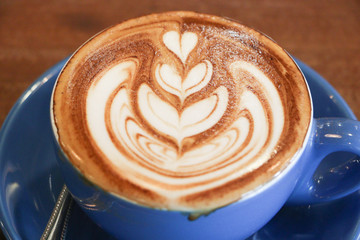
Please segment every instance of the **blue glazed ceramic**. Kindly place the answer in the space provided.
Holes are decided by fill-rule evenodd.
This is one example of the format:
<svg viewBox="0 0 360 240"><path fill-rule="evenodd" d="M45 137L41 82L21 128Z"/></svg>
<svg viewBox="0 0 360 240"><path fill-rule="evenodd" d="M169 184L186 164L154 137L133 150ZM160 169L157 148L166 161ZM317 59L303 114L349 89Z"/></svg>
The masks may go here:
<svg viewBox="0 0 360 240"><path fill-rule="evenodd" d="M49 116L49 104L52 86L64 62L62 61L38 79L22 96L11 111L0 132L0 169L1 173L0 186L0 217L2 229L9 239L39 239L52 210L56 197L64 183L55 159ZM330 203L300 206L286 206L263 228L253 235L252 239L353 239L358 236L358 226L360 210L359 191L349 196ZM348 189L352 190L356 171L360 168L357 157L340 152L328 157L319 167L314 176L315 181L305 181L311 183L316 190L310 196L316 200L335 196L341 196L336 185L349 185ZM313 97L315 117L340 117L355 118L346 104L333 88L311 69L299 62L301 68L307 77ZM67 239L107 239L111 238L98 227L75 205L72 214L67 234ZM217 213L228 217L233 210L229 208L229 212ZM145 222L151 224L154 220L152 214ZM141 234L144 229L134 226L134 230ZM334 171L330 173L326 170L330 165ZM342 178L345 172L351 175L347 178ZM277 197L273 194L268 194L271 200ZM232 228L228 228L229 236L234 232ZM106 211L110 205L106 205L101 211ZM127 211L134 206L125 205ZM132 229L122 229L125 234ZM90 212L94 210L90 206L86 206ZM206 226L210 229L220 226ZM180 234L177 239L183 239ZM326 176L327 182L322 181ZM207 218L202 216L199 220ZM147 239L152 238L147 234Z"/></svg>
<svg viewBox="0 0 360 240"><path fill-rule="evenodd" d="M77 203L88 216L104 230L119 239L142 239L173 240L194 239L221 240L244 239L250 236L267 223L278 212L285 202L299 204L320 202L339 198L357 190L360 182L352 178L357 177L350 171L342 171L343 179L331 193L318 195L319 192L324 192L323 187L314 182L313 176L321 160L330 153L341 151L347 151L360 155L360 122L349 119L319 118L312 121L309 126L303 145L290 160L288 166L263 185L258 187L243 195L240 200L210 212L186 212L156 209L143 206L130 202L103 190L88 180L78 171L68 159L55 139L58 160L66 185ZM325 171L332 172L334 168L339 168L343 163L339 161L339 165L326 167ZM195 214L201 216L193 220ZM52 129L57 133L55 124ZM293 197L289 196L294 192Z"/></svg>

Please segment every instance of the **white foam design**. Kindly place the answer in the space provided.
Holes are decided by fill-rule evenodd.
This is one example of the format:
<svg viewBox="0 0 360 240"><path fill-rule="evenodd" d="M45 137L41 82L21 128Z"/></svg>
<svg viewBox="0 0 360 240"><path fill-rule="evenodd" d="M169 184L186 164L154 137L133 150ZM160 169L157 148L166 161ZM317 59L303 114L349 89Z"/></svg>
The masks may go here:
<svg viewBox="0 0 360 240"><path fill-rule="evenodd" d="M158 65L155 73L156 79L160 86L165 90L179 97L182 103L185 99L185 98L194 93L199 91L208 84L211 78L213 71L212 65L209 61L205 60L204 62L198 64L190 70L185 79L182 79L180 75L176 70L176 69L168 65L169 64Z"/></svg>
<svg viewBox="0 0 360 240"><path fill-rule="evenodd" d="M226 110L228 102L228 93L226 88L222 86L215 91L214 91L213 95L198 102L184 109L183 113L180 113L172 106L167 102L163 100L152 91L148 85L142 84L139 89L138 96L138 106L143 116L156 130L169 136L176 140L179 147L183 139L203 132L209 129L217 123L223 115Z"/></svg>
<svg viewBox="0 0 360 240"><path fill-rule="evenodd" d="M274 142L278 140L283 130L285 116L284 115L284 111L282 102L278 92L273 82L258 68L254 65L248 62L242 61L236 61L230 65L230 71L235 72L238 70L243 70L250 73L256 80L260 83L264 90L264 95L269 103L271 107L272 118L273 122L273 127L272 138ZM255 107L250 109L256 109Z"/></svg>
<svg viewBox="0 0 360 240"><path fill-rule="evenodd" d="M87 120L90 131L97 144L110 161L122 171L130 181L175 200L168 205L177 208L176 199L189 194L210 189L230 181L259 167L269 159L281 135L284 124L284 112L278 91L270 79L256 65L243 61L235 61L228 68L235 81L241 82L239 71L244 71L252 76L262 87L261 96L266 99L272 108L270 112L263 106L259 96L244 87L239 103L235 110L239 112L239 117L219 132L210 133L208 139L184 152L180 152L184 140L207 131L220 122L230 105L229 91L226 86L220 86L200 100L189 105L183 105L191 94L197 94L212 82L213 67L210 61L206 60L199 63L182 76L172 65L160 64L155 67L155 80L166 93L177 96L181 106L181 111L177 108L145 82L137 88L135 103L129 98L133 90L127 88L128 83L136 80L132 79L136 72L137 62L133 59L128 59L112 67L92 84L88 93L86 105ZM186 32L180 36L179 32L171 31L163 35L164 45L181 59L184 66L188 56L197 44L197 34ZM182 186L192 183L199 183L206 180L206 183L179 190L162 189L156 182ZM173 141L175 145L166 143L159 135ZM110 118L110 126L105 126L107 113ZM156 131L157 135L148 131L144 124ZM246 110L251 115L251 119L241 113ZM181 178L171 177L171 174L186 176ZM134 111L134 107L139 109L139 115ZM210 181L215 178L221 178L216 181ZM116 137L113 142L111 134ZM145 179L152 179L151 183Z"/></svg>
<svg viewBox="0 0 360 240"><path fill-rule="evenodd" d="M163 36L163 40L166 47L174 53L180 58L183 63L185 63L188 57L189 53L193 50L196 45L198 41L198 38L196 34L191 32L186 32L184 33L180 36L179 32L175 31L168 31L170 32L166 32Z"/></svg>

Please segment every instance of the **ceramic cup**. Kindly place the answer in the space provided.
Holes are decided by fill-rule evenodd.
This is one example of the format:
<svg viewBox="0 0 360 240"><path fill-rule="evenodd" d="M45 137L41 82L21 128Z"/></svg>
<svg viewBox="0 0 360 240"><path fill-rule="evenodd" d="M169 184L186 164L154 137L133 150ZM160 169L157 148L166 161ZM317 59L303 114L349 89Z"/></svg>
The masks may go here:
<svg viewBox="0 0 360 240"><path fill-rule="evenodd" d="M349 194L358 189L360 185L350 173L344 172L344 184L337 184L336 188L327 195L317 195L321 190L313 179L313 175L324 157L333 152L344 151L360 155L360 122L348 119L331 118L311 119L306 138L302 147L292 158L289 165L265 184L249 192L237 201L208 213L197 216L196 213L154 209L135 204L103 190L94 183L89 181L71 162L67 157L56 138L57 131L56 126L52 124L59 165L62 171L65 182L77 203L90 218L107 232L120 239L170 239L174 240L187 239L243 239L251 235L267 223L280 209L285 204L305 204L333 200ZM332 171L333 166L325 166L326 171ZM53 118L53 113L51 108L51 118Z"/></svg>

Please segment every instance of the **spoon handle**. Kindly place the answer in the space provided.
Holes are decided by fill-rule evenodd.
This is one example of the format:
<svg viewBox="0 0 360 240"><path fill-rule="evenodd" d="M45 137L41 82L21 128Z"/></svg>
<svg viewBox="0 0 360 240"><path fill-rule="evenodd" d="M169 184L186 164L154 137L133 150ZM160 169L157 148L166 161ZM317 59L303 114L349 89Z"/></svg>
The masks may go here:
<svg viewBox="0 0 360 240"><path fill-rule="evenodd" d="M68 222L71 208L73 200L65 184L59 195L56 203L49 220L45 229L41 237L41 240L55 240L64 239L65 237Z"/></svg>

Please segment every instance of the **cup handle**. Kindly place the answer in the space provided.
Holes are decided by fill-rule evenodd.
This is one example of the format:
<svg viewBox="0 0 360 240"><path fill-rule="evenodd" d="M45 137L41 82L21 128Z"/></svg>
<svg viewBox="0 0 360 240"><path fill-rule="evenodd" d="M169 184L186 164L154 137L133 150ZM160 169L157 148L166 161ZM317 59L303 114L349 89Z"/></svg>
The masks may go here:
<svg viewBox="0 0 360 240"><path fill-rule="evenodd" d="M340 118L321 118L314 119L312 132L308 144L300 161L304 161L302 173L293 193L286 204L308 204L334 200L345 196L352 193L360 188L360 161L358 157L356 158L344 159L344 153L340 154L338 158L333 158L322 161L325 157L332 153L339 152L348 152L360 156L360 122L355 120Z"/></svg>

